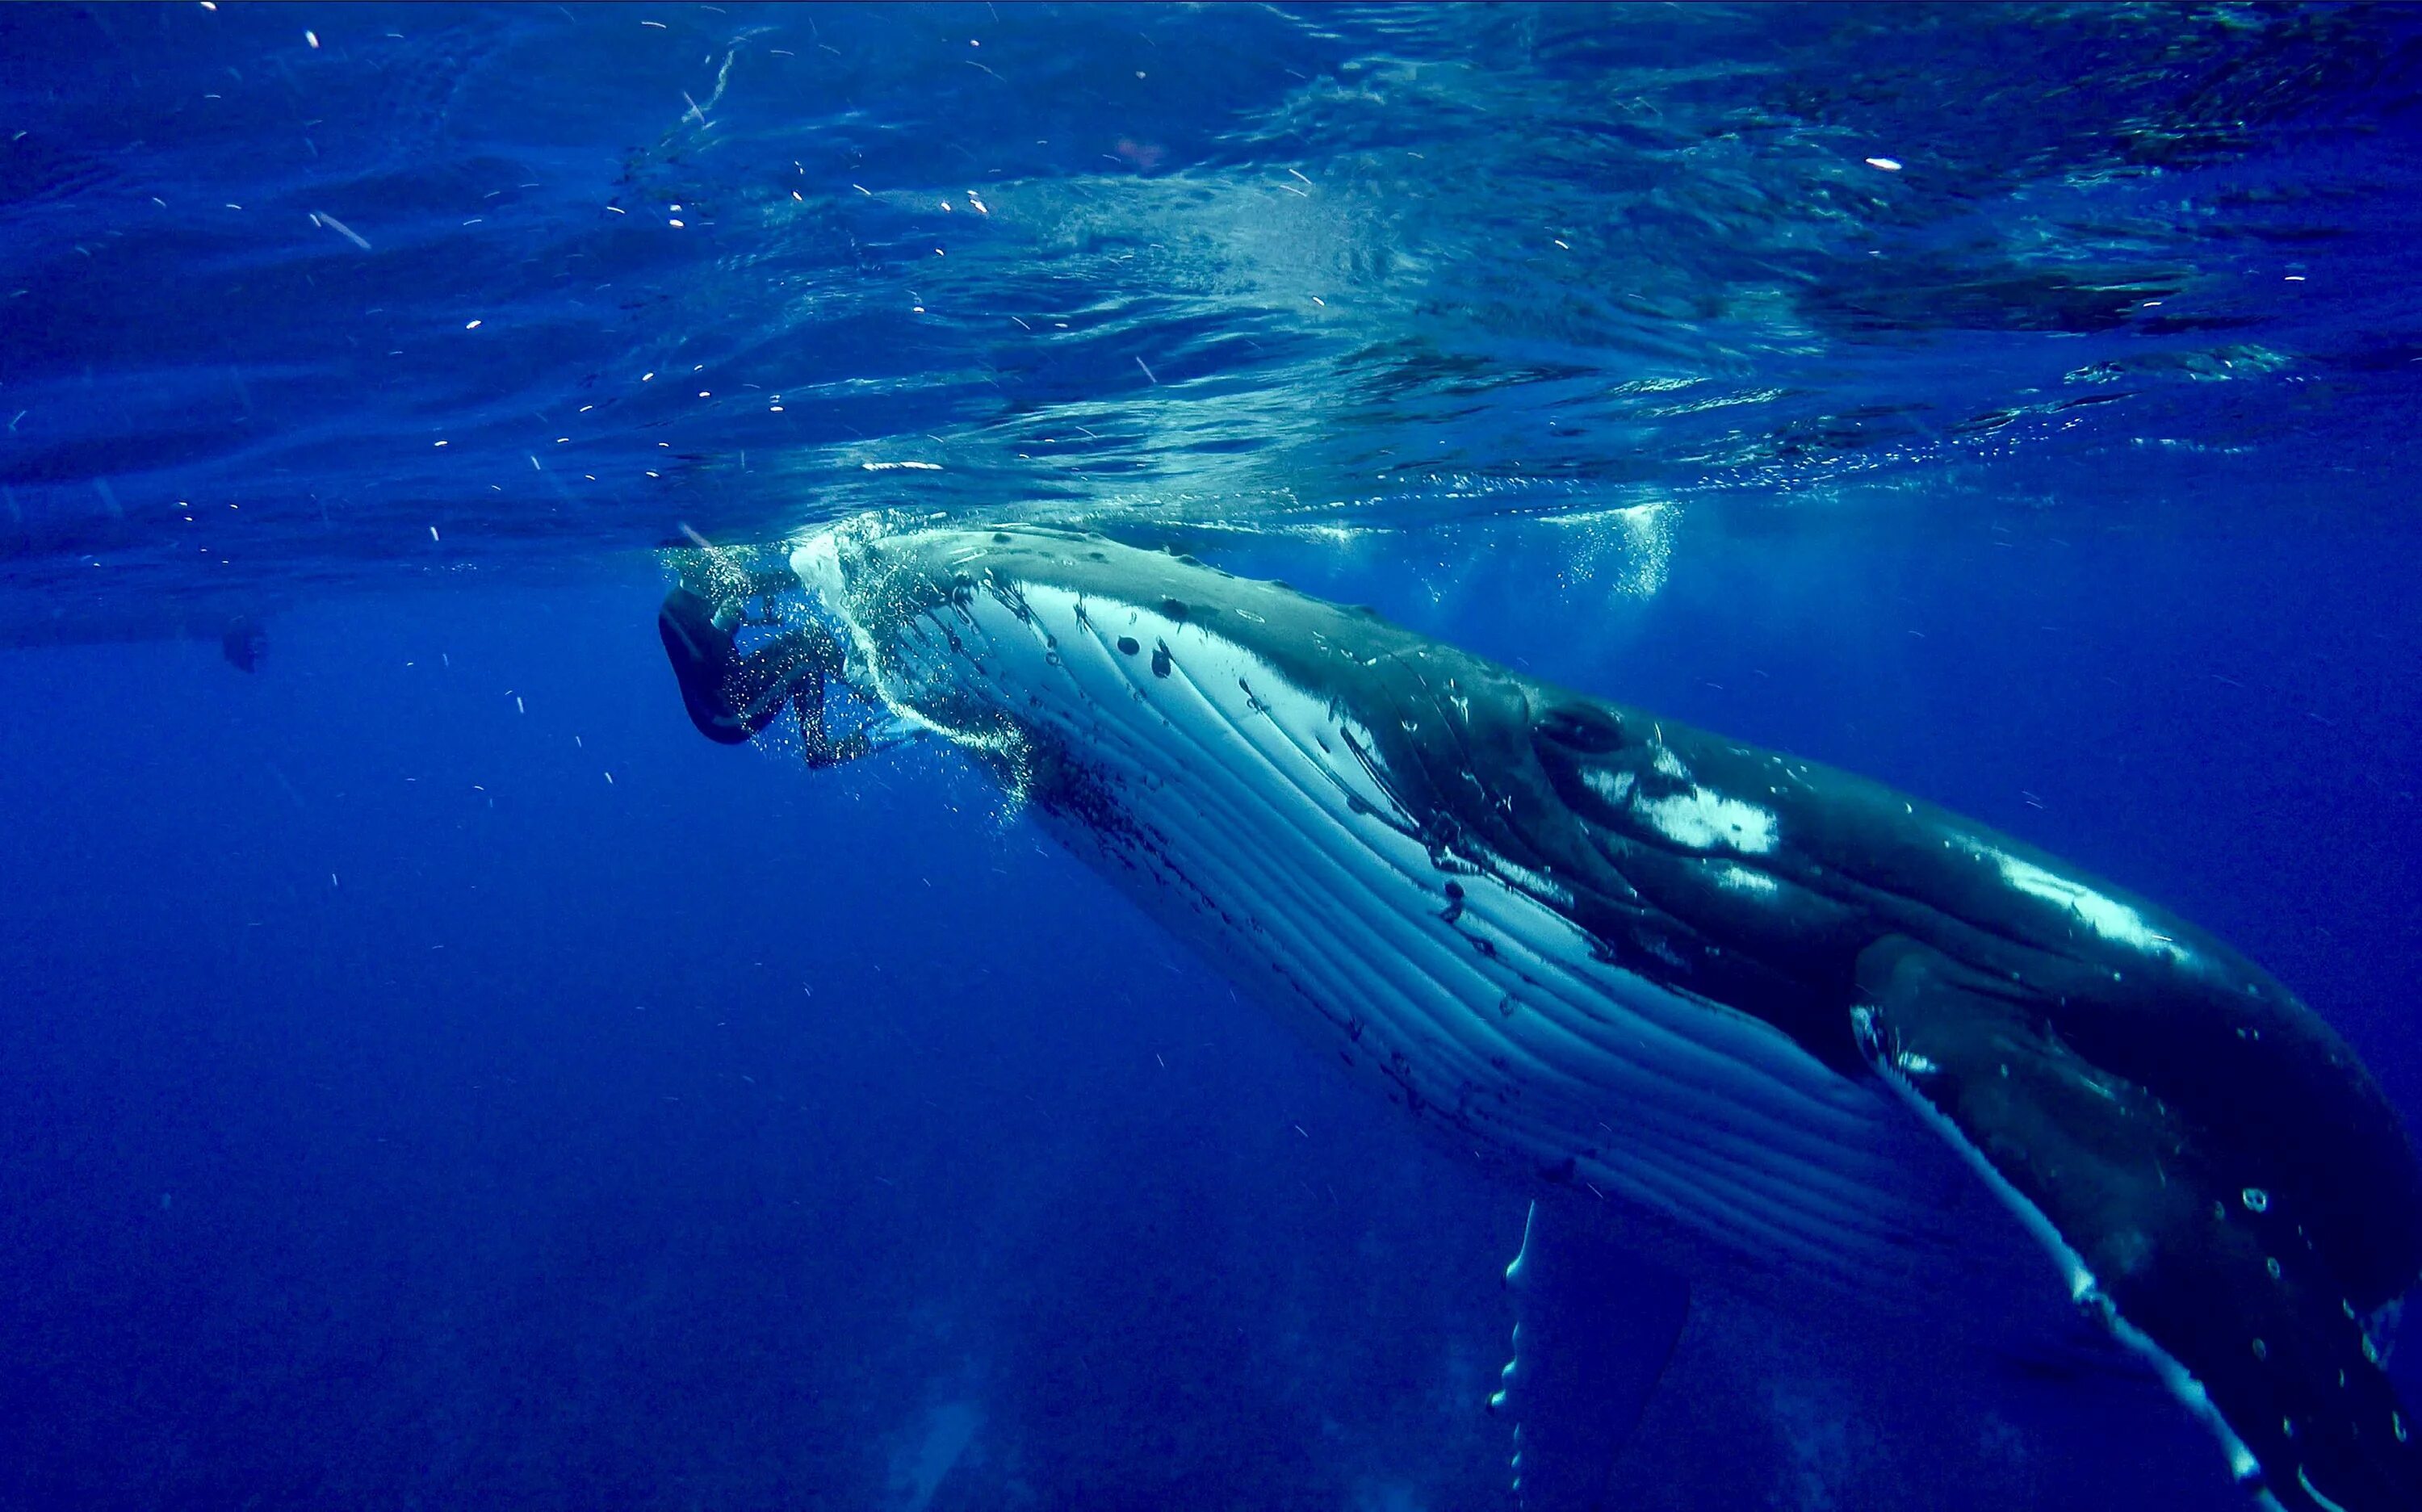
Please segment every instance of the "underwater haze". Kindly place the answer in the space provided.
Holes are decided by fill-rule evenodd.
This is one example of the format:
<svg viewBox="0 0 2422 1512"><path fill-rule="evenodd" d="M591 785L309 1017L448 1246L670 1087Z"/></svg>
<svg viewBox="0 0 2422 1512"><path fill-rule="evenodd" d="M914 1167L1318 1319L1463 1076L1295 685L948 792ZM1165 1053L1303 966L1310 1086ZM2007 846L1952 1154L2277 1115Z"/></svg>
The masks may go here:
<svg viewBox="0 0 2422 1512"><path fill-rule="evenodd" d="M1510 1506L1511 1429L1484 1410L1506 1357L1524 1190L1353 1085L938 741L811 773L794 748L721 749L692 731L653 621L684 548L770 544L844 518L1073 526L1294 583L1551 681L1874 777L1975 817L2181 912L2275 972L2358 1050L2410 1126L2422 1123L2422 13L2388 7L253 6L0 7L0 1509L403 1507L1491 1509ZM2140 1383L1968 1347L1963 1315L1894 1334L1705 1290L1613 1472L1626 1509L2243 1506L2208 1430ZM1620 1277L1645 1315L1675 1306L1683 1283L1643 1265ZM2421 1401L2414 1343L2388 1366Z"/></svg>

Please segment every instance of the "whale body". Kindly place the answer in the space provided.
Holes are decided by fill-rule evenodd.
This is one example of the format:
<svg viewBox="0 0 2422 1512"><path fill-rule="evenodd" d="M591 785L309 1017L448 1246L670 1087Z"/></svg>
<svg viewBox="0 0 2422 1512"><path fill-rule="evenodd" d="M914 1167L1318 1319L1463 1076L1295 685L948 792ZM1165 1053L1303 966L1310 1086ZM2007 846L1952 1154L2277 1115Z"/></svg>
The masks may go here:
<svg viewBox="0 0 2422 1512"><path fill-rule="evenodd" d="M806 536L789 556L841 644L846 683L902 720L962 746L1063 839L1413 1116L1545 1183L1586 1187L1711 1262L1877 1293L1957 1268L2002 1211L2041 1247L2033 1281L2141 1357L2219 1438L2237 1479L2265 1503L2312 1512L2422 1506L2422 1450L2380 1362L2398 1301L2422 1269L2422 1168L2392 1108L2346 1044L2279 982L2180 918L2011 838L1872 781L1533 679L1360 610L1096 536L1039 528L896 529L864 519Z"/></svg>

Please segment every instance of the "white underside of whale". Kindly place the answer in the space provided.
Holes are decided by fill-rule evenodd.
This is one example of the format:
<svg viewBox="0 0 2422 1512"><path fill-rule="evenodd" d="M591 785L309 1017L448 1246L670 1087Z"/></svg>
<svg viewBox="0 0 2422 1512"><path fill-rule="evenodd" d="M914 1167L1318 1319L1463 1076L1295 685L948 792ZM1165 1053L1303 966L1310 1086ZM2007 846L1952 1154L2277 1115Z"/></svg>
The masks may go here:
<svg viewBox="0 0 2422 1512"><path fill-rule="evenodd" d="M1955 1304L2004 1315L2006 1346L2046 1342L2068 1319L2091 1315L2217 1437L2242 1485L2257 1462L2194 1377L2111 1307L2076 1251L1891 1063L1868 1079L1840 1075L1766 1021L1599 959L1553 882L1488 857L1481 869L1446 871L1393 811L1371 735L1350 709L1303 687L1199 617L992 572L987 584L932 612L907 615L858 598L832 533L800 542L792 568L844 622L874 695L903 719L974 748L1012 773L1041 751L1079 766L1090 795L1114 811L1060 812L1055 828L1231 975L1292 1014L1300 1029L1469 1147L1565 1180L1651 1221L1652 1250L1709 1280L1708 1258L1739 1276L1822 1279L1904 1314ZM1675 840L1754 854L1771 841L1771 814L1694 788L1648 818ZM2143 927L2133 914L2089 920L2105 936ZM2336 1506L2298 1467L2294 1476L2314 1504ZM1771 882L1738 866L1738 888ZM2048 1286L2047 1253L2068 1284Z"/></svg>
<svg viewBox="0 0 2422 1512"><path fill-rule="evenodd" d="M1150 607L1025 580L1009 585L1027 616L983 590L941 617L850 625L886 701L904 717L998 752L999 723L967 718L969 700L1083 764L1129 825L1061 824L1141 900L1355 1067L1479 1151L1567 1178L1759 1269L1810 1269L1871 1292L1974 1248L1974 1224L1999 1221L1960 1164L1876 1082L1845 1079L1762 1020L1595 959L1588 937L1553 906L1553 883L1517 873L1450 874L1393 823L1390 796L1356 753L1375 747L1348 712L1298 687L1231 638ZM848 595L828 545L809 544L794 564L846 619ZM1460 915L1449 921L1448 880L1464 888Z"/></svg>

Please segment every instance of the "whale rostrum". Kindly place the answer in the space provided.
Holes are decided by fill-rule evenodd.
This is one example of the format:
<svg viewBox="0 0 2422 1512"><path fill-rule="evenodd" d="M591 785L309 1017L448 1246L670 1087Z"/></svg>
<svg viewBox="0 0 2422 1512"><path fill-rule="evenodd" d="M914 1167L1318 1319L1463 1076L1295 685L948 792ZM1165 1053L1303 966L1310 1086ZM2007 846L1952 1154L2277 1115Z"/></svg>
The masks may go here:
<svg viewBox="0 0 2422 1512"><path fill-rule="evenodd" d="M1097 536L1034 528L898 529L869 518L825 528L794 543L788 564L818 600L827 670L902 730L925 730L962 746L1055 832L1399 1106L1536 1181L1590 1189L1696 1255L1875 1293L1954 1265L1993 1202L1946 1200L1946 1182L1999 1202L2052 1257L2041 1282L2144 1359L2220 1439L2241 1484L2299 1512L2422 1507L2422 1454L2382 1363L2387 1325L2422 1267L2422 1166L2386 1098L2337 1033L2259 967L2168 911L2015 840L1884 785L1545 683L1360 610Z"/></svg>

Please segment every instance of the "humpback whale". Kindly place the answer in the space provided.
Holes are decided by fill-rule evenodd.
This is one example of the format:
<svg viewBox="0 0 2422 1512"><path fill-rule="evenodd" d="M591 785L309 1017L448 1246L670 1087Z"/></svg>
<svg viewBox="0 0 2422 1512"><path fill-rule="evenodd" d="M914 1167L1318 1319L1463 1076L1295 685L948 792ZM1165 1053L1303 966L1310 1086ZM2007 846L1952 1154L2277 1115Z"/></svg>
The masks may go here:
<svg viewBox="0 0 2422 1512"><path fill-rule="evenodd" d="M2422 1449L2382 1362L2400 1299L2422 1271L2422 1167L2390 1104L2346 1043L2278 981L2187 921L2010 837L1873 781L1542 682L1380 618L1173 555L1062 529L899 528L869 517L819 529L791 545L788 574L812 596L816 624L742 656L732 638L747 617L676 589L659 621L692 719L716 740L745 740L775 717L787 686L816 765L921 732L962 747L1046 826L1407 1112L1543 1185L1601 1192L1652 1235L1712 1264L1881 1294L1960 1265L1984 1215L2035 1240L2035 1279L2055 1314L2084 1318L2142 1361L2219 1440L2234 1476L2264 1504L2318 1512L2422 1507ZM828 677L887 721L837 741L823 733Z"/></svg>

